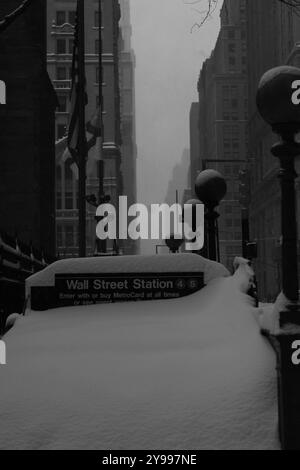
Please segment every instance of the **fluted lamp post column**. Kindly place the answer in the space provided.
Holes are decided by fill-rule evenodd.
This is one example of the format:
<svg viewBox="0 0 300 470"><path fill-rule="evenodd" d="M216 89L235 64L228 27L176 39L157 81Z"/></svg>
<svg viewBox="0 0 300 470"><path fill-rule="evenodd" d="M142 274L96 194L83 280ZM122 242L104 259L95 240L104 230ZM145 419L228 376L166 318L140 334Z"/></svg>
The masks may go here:
<svg viewBox="0 0 300 470"><path fill-rule="evenodd" d="M226 182L222 175L216 170L209 169L201 172L196 179L195 190L197 196L204 204L206 208L206 212L205 217L207 222L208 236L208 256L210 260L219 261L219 248L217 224L217 220L219 216L218 212L215 209L226 194L227 190Z"/></svg>
<svg viewBox="0 0 300 470"><path fill-rule="evenodd" d="M277 355L279 427L280 439L284 450L300 450L300 435L299 431L300 413L300 364L297 353L297 348L300 344L299 326L294 325L300 325L300 309L298 299L298 268L297 235L295 181L296 175L294 158L300 154L300 144L296 141L295 136L300 130L300 105L294 100L295 86L300 79L300 69L288 66L282 66L270 70L262 76L257 93L257 106L262 117L280 137L280 141L272 147L272 154L280 160L281 206L282 244L282 289L288 301L279 314L279 326L268 336L275 347ZM284 327L289 324L288 330Z"/></svg>
<svg viewBox="0 0 300 470"><path fill-rule="evenodd" d="M296 204L295 187L296 172L294 158L300 154L300 144L295 140L295 136L300 130L300 105L293 104L292 97L295 91L293 87L294 82L300 79L300 69L288 66L282 66L270 70L262 76L257 93L257 106L262 117L272 128L274 132L280 136L280 141L273 146L271 150L272 154L279 159L280 163L281 201L282 249L282 283L283 293L291 302L291 310L293 310L293 304L298 302L298 275L297 236ZM286 320L290 319L297 320L294 316L287 315ZM300 324L300 315L296 322Z"/></svg>

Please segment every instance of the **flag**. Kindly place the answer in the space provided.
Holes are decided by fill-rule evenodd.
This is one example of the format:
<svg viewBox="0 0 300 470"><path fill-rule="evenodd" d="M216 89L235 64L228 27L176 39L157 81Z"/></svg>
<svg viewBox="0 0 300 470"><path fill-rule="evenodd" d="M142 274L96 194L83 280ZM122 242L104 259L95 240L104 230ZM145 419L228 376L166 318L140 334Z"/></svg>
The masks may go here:
<svg viewBox="0 0 300 470"><path fill-rule="evenodd" d="M11 13L5 16L3 20L0 20L0 33L6 30L7 27L12 23L32 4L34 0L24 0L16 10L15 10Z"/></svg>
<svg viewBox="0 0 300 470"><path fill-rule="evenodd" d="M79 20L78 9L78 2L77 4L76 19L74 35L73 55L72 64L72 73L71 71L72 83L70 97L70 115L68 133L68 147L70 152L73 159L78 166L79 160L78 142L79 140L79 85L80 87L79 80L79 31L78 24ZM87 96L85 92L85 104L87 104Z"/></svg>
<svg viewBox="0 0 300 470"><path fill-rule="evenodd" d="M86 125L86 137L88 157L87 166L87 176L92 177L97 175L97 163L100 159L100 155L101 143L100 139L101 133L100 108L98 108ZM78 181L78 167L68 147L68 136L65 136L56 142L56 165L62 165L68 163L76 178Z"/></svg>

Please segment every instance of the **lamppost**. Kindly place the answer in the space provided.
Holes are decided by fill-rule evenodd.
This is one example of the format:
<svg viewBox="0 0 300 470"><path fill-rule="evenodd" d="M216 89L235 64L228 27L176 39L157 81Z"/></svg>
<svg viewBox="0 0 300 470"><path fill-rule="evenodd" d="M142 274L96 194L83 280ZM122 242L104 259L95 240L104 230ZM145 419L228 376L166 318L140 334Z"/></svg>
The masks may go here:
<svg viewBox="0 0 300 470"><path fill-rule="evenodd" d="M296 174L294 160L296 156L300 155L300 144L295 141L295 136L300 130L300 106L292 103L292 96L294 92L293 85L295 81L300 79L300 69L293 67L283 66L270 70L263 76L259 85L257 96L257 103L258 109L263 119L272 126L273 131L280 136L281 140L272 147L272 154L280 160L280 170L279 174L282 194L281 205L282 227L282 277L283 291L288 300L295 304L298 300L297 232L295 185ZM292 320L297 320L300 325L300 314L298 318L291 317Z"/></svg>
<svg viewBox="0 0 300 470"><path fill-rule="evenodd" d="M207 222L208 236L208 253L209 259L216 261L220 259L219 250L217 220L219 216L215 209L226 194L227 190L226 182L222 175L215 170L209 169L201 172L196 179L195 190L197 196L204 204L206 208L206 212L205 217Z"/></svg>
<svg viewBox="0 0 300 470"><path fill-rule="evenodd" d="M179 249L182 244L184 240L181 236L181 238L176 237L174 234L172 234L168 237L170 238L165 239L165 242L171 253L175 254L178 253Z"/></svg>
<svg viewBox="0 0 300 470"><path fill-rule="evenodd" d="M295 346L300 345L300 335L283 329L288 324L295 324L300 325L300 309L298 301L298 276L297 233L295 183L296 174L294 158L300 154L300 144L295 140L295 136L300 130L300 107L294 99L295 87L300 79L300 69L288 66L281 66L270 70L264 74L260 82L257 94L257 106L262 117L280 137L280 141L272 147L272 154L280 160L280 169L279 174L281 186L282 262L282 287L289 304L279 314L279 333L270 337L275 346L277 352L278 390L280 435L283 448L287 450L300 450L299 420L300 416L300 364L295 355Z"/></svg>

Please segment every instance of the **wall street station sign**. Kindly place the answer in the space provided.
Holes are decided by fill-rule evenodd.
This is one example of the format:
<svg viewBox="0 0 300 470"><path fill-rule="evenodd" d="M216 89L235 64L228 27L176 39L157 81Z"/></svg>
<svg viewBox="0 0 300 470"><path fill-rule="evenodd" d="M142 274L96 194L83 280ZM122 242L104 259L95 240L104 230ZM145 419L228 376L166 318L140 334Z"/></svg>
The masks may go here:
<svg viewBox="0 0 300 470"><path fill-rule="evenodd" d="M36 286L31 288L31 308L35 310L42 310L65 306L69 306L86 305L107 302L117 302L128 301L170 299L178 298L192 294L204 287L204 275L202 272L184 273L173 273L127 273L105 274L55 274L55 287L40 287Z"/></svg>

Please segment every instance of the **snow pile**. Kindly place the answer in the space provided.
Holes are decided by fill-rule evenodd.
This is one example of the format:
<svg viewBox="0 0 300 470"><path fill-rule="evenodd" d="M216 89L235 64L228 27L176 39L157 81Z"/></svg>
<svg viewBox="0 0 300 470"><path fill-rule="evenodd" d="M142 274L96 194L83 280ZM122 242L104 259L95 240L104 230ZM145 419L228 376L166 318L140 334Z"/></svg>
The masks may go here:
<svg viewBox="0 0 300 470"><path fill-rule="evenodd" d="M229 276L230 274L226 268L219 263L211 261L198 255L190 254L157 255L147 256L100 257L68 259L60 260L52 264L43 270L33 275L26 280L27 292L31 286L51 286L55 284L55 274L64 273L82 273L86 274L91 273L103 274L118 273L145 273L192 272L204 272L204 282L207 283L216 278Z"/></svg>
<svg viewBox="0 0 300 470"><path fill-rule="evenodd" d="M7 348L7 366L1 368L0 410L0 449L7 449L278 449L275 355L268 343L260 334L246 295L238 290L242 268L235 276L212 281L206 288L188 297L172 300L98 305L50 310L43 313L28 311L5 337Z"/></svg>
<svg viewBox="0 0 300 470"><path fill-rule="evenodd" d="M273 335L296 334L300 334L300 326L292 324L288 324L281 328L279 322L281 312L287 311L289 306L293 304L293 302L287 299L287 298L282 291L277 298L275 304L265 304L260 307L259 316L259 323L262 331L268 334Z"/></svg>

